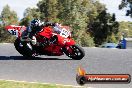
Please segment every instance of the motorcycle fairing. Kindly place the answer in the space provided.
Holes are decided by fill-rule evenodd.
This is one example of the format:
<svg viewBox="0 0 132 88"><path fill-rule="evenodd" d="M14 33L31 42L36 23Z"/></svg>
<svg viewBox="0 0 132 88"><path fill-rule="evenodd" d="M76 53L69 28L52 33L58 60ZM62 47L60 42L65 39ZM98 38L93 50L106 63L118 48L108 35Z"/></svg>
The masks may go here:
<svg viewBox="0 0 132 88"><path fill-rule="evenodd" d="M48 38L48 39L52 37L52 32L53 32L52 28L48 27L44 27L42 31L38 33L38 34L47 38Z"/></svg>
<svg viewBox="0 0 132 88"><path fill-rule="evenodd" d="M11 34L17 37L20 37L23 31L27 29L26 28L25 26L21 26L9 25L10 26L6 26L5 29Z"/></svg>

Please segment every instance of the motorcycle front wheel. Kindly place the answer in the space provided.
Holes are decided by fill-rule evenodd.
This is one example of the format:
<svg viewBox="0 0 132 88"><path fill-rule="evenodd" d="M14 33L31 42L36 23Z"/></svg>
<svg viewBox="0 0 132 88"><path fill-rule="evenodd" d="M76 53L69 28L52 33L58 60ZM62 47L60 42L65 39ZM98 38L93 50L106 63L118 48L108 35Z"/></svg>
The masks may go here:
<svg viewBox="0 0 132 88"><path fill-rule="evenodd" d="M80 60L85 56L85 52L83 48L77 45L73 45L67 48L63 48L63 52L69 57L75 60Z"/></svg>

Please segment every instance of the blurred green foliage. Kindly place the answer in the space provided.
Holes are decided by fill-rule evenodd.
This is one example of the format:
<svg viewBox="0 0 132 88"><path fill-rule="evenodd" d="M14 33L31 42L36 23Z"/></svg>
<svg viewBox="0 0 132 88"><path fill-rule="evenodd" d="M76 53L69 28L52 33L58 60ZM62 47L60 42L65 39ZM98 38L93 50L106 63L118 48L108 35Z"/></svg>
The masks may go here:
<svg viewBox="0 0 132 88"><path fill-rule="evenodd" d="M27 8L24 13L24 17L19 21L17 15L15 11L10 10L10 7L7 5L4 7L2 12L0 16L2 22L0 28L0 42L10 41L10 42L14 40L14 36L11 40L11 36L9 37L8 33L4 30L4 26L12 24L19 25L23 25L28 26L30 21L35 18L37 18L45 21L46 20L50 21L55 22L61 23L62 25L66 25L71 27L73 35L72 33L72 35L75 40L79 45L91 47L89 46L98 46L105 42L117 42L118 40L117 35L118 37L121 33L121 30L123 30L123 26L122 28L121 26L126 23L118 23L116 20L116 15L107 13L106 10L105 5L104 5L100 3L96 0L40 0L37 4L37 8ZM8 36L5 35L7 34Z"/></svg>
<svg viewBox="0 0 132 88"><path fill-rule="evenodd" d="M15 37L11 36L4 28L5 26L10 25L18 25L19 24L17 15L15 11L11 10L9 6L7 5L5 6L4 7L1 13L0 18L1 19L0 26L0 42L9 42L7 43L12 42L15 40Z"/></svg>
<svg viewBox="0 0 132 88"><path fill-rule="evenodd" d="M132 17L132 0L122 0L119 6L119 8L120 10L124 8L127 8L126 12L126 16L128 16Z"/></svg>

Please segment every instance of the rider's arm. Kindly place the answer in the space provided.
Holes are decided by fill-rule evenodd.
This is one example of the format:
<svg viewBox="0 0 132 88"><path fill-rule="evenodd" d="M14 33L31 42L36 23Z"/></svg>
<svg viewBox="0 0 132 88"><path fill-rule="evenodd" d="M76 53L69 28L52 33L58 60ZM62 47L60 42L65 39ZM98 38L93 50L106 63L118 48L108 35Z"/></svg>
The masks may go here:
<svg viewBox="0 0 132 88"><path fill-rule="evenodd" d="M26 30L28 31L26 32L30 32L28 33L32 32L32 30L30 26L28 26Z"/></svg>
<svg viewBox="0 0 132 88"><path fill-rule="evenodd" d="M55 23L49 22L45 22L44 25L45 27L50 26L55 26Z"/></svg>

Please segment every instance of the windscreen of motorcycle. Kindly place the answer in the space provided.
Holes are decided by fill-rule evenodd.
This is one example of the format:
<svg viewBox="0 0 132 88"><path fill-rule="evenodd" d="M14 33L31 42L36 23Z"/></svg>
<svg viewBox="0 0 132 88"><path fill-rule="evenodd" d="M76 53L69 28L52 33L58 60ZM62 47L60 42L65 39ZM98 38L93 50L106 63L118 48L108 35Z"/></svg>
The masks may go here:
<svg viewBox="0 0 132 88"><path fill-rule="evenodd" d="M63 38L67 38L70 34L70 31L63 27L59 28L61 27L56 26L52 29L54 29L54 32L60 34L60 36L65 37Z"/></svg>

